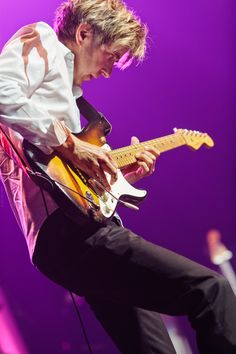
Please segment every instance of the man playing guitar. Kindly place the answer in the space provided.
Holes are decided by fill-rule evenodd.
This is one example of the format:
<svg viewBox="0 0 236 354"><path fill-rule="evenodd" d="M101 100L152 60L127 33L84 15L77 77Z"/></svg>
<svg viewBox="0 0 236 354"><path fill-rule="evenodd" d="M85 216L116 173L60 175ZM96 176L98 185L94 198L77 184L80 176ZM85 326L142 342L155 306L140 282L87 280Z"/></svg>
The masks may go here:
<svg viewBox="0 0 236 354"><path fill-rule="evenodd" d="M67 0L57 9L54 30L43 21L23 27L7 42L0 57L0 121L1 125L0 150L0 174L12 208L25 237L33 264L50 279L86 299L100 322L111 337L121 353L146 354L156 353L169 354L175 352L159 314L187 315L197 334L199 352L203 354L232 354L236 352L236 335L234 327L236 322L236 304L234 295L227 281L214 272L181 256L151 243L122 226L118 216L114 213L105 221L93 220L85 214L94 204L87 187L94 188L98 198L105 198L117 181L120 172L131 185L154 172L156 160L160 150L158 145L145 144L133 154L134 161L121 168L112 152L83 138L76 101L81 95L83 82L102 76L109 78L114 66L125 68L134 60L142 60L145 53L147 28L122 0ZM84 216L76 221L54 200L49 192L36 183L22 149L23 139L38 148L45 157L55 156L57 165L66 160L65 169L74 168L81 176L82 184L77 194L83 193L83 200L90 203ZM133 137L131 143L133 147L139 144L138 138ZM57 182L60 173L55 172L52 179ZM51 157L46 170L51 169Z"/></svg>

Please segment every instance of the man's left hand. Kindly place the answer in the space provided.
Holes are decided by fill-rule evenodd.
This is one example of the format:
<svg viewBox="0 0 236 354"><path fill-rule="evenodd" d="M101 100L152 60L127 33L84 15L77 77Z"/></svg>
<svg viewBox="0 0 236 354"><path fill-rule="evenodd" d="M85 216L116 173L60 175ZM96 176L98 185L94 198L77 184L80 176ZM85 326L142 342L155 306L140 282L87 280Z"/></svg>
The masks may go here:
<svg viewBox="0 0 236 354"><path fill-rule="evenodd" d="M136 159L136 163L132 164L133 165L128 166L122 170L124 176L129 183L133 184L135 183L144 177L147 176L151 175L155 170L155 166L156 160L160 155L160 151L153 147L150 147L147 145L142 152L139 152L135 155ZM137 137L133 136L131 139L131 143L132 145L137 144L139 143L139 139Z"/></svg>

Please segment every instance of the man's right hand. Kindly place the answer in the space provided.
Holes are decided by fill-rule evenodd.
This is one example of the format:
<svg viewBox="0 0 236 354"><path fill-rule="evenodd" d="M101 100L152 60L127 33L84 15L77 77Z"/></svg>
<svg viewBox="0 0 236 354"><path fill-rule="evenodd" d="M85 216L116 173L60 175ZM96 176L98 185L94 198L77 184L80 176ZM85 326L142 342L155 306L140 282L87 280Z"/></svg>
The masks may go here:
<svg viewBox="0 0 236 354"><path fill-rule="evenodd" d="M76 137L72 134L69 134L66 141L61 145L57 147L54 147L54 150L58 152L61 156L72 163L76 167L87 174L90 177L98 181L102 184L105 189L110 190L110 184L113 184L117 178L117 167L115 162L110 156L109 152L97 146L83 141ZM109 173L111 176L111 180L109 185L105 172Z"/></svg>

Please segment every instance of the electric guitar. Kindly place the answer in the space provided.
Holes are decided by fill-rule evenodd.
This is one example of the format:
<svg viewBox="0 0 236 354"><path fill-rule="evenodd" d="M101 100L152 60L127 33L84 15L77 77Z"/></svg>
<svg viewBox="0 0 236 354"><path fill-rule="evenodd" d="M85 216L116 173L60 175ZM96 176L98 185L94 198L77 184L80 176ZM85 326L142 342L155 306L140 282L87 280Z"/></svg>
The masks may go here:
<svg viewBox="0 0 236 354"><path fill-rule="evenodd" d="M23 141L23 150L30 167L30 173L35 182L48 191L60 207L74 220L84 223L93 221L101 223L104 223L112 217L118 204L120 204L138 210L138 205L147 195L146 191L135 188L127 182L122 173L123 168L136 162L135 156L137 152L142 151L145 146L152 146L158 149L161 153L185 145L197 150L203 145L210 147L214 146L213 140L206 134L195 131L191 131L180 129L175 129L173 134L162 137L137 144L111 150L106 140L106 135L111 131L111 124L102 116L101 119L90 123L76 136L82 140L109 150L112 157L116 162L118 166L118 179L111 187L110 191L104 189L98 180L92 179L82 171L65 161L55 152L49 155L45 155L42 151L27 141ZM106 173L108 183L110 180L110 175Z"/></svg>

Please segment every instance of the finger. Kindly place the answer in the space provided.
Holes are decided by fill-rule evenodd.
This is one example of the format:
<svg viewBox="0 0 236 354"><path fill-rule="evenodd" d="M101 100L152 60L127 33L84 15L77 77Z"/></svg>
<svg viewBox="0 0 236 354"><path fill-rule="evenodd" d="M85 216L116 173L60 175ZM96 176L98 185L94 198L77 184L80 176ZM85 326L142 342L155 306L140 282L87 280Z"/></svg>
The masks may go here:
<svg viewBox="0 0 236 354"><path fill-rule="evenodd" d="M110 151L103 151L103 152L99 159L101 162L104 161L106 166L107 166L108 170L106 172L110 173L111 174L115 174L116 176L117 172L118 166L115 160L114 160L109 152Z"/></svg>
<svg viewBox="0 0 236 354"><path fill-rule="evenodd" d="M156 161L156 156L152 153L149 151L143 151L143 152L136 154L136 158L139 159L143 160L151 164L152 163L155 161Z"/></svg>
<svg viewBox="0 0 236 354"><path fill-rule="evenodd" d="M94 159L89 159L85 161L79 165L78 168L85 172L88 176L93 178L97 176L97 172L100 166L97 160L97 159L92 158Z"/></svg>
<svg viewBox="0 0 236 354"><path fill-rule="evenodd" d="M100 167L97 172L95 180L96 179L104 188L104 189L109 190L111 189L110 185L108 181L104 171L101 166Z"/></svg>
<svg viewBox="0 0 236 354"><path fill-rule="evenodd" d="M108 151L107 153L106 151L106 155L108 159L112 164L115 168L116 170L118 167L118 166L116 162Z"/></svg>
<svg viewBox="0 0 236 354"><path fill-rule="evenodd" d="M106 189L110 187L106 177L97 159L93 158L90 158L90 159L85 162L84 161L83 171L96 182L96 181L100 183L99 184L103 186L103 190L105 187Z"/></svg>
<svg viewBox="0 0 236 354"><path fill-rule="evenodd" d="M116 163L109 153L110 152L106 152L99 156L98 159L99 163L102 163L106 169L106 172L109 172L111 174L116 174L117 172L117 165Z"/></svg>
<svg viewBox="0 0 236 354"><path fill-rule="evenodd" d="M131 139L131 145L139 144L140 141L139 140L136 136L132 136Z"/></svg>
<svg viewBox="0 0 236 354"><path fill-rule="evenodd" d="M108 160L110 159L103 159L101 160L100 161L100 165L102 169L103 173L106 172L110 174L111 175L111 179L110 183L113 184L117 179L118 178L117 173L117 168Z"/></svg>
<svg viewBox="0 0 236 354"><path fill-rule="evenodd" d="M156 156L154 157L159 157L161 153L160 152L159 150L153 147L146 146L145 149L145 151L148 151L154 155Z"/></svg>
<svg viewBox="0 0 236 354"><path fill-rule="evenodd" d="M136 174L142 176L142 177L147 176L148 176L154 173L155 169L155 164L152 166L145 165L140 163L140 165L137 171L136 170Z"/></svg>
<svg viewBox="0 0 236 354"><path fill-rule="evenodd" d="M144 174L145 172L145 174L149 173L150 169L146 162L142 161L139 161L137 162L139 167L141 167L143 171L142 172L139 168L138 170L138 173Z"/></svg>
<svg viewBox="0 0 236 354"><path fill-rule="evenodd" d="M151 174L155 172L155 168L156 162L155 160L153 164L150 168L149 174Z"/></svg>

